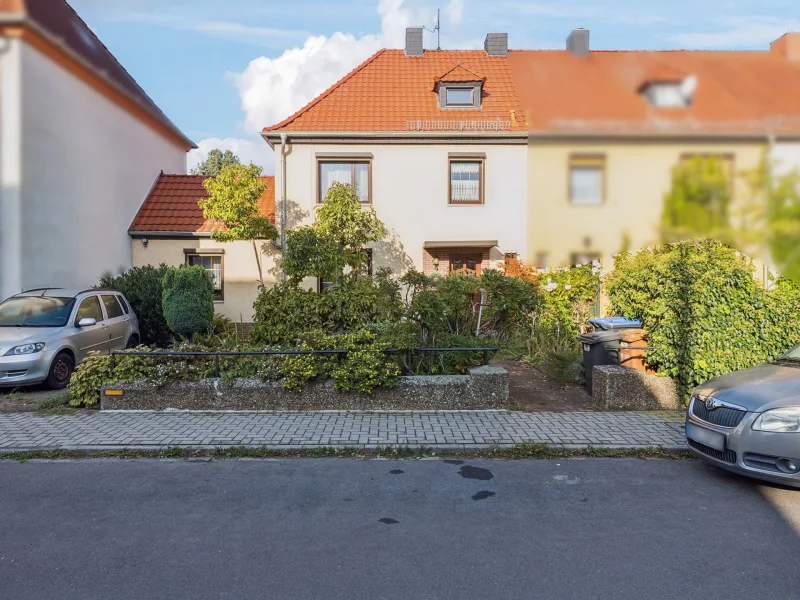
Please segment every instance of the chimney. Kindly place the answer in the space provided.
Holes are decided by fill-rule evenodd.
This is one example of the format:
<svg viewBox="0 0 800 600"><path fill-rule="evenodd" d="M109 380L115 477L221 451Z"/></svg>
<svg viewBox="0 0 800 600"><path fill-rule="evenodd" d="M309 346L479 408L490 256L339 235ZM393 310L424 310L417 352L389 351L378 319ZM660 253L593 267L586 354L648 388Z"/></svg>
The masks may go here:
<svg viewBox="0 0 800 600"><path fill-rule="evenodd" d="M405 56L422 56L424 52L423 47L423 27L408 27L406 30L406 37Z"/></svg>
<svg viewBox="0 0 800 600"><path fill-rule="evenodd" d="M770 51L776 53L791 62L800 62L800 32L789 32L770 44Z"/></svg>
<svg viewBox="0 0 800 600"><path fill-rule="evenodd" d="M578 28L571 32L567 39L567 50L573 55L577 57L587 57L590 52L590 33L588 29Z"/></svg>
<svg viewBox="0 0 800 600"><path fill-rule="evenodd" d="M486 37L484 46L485 50L489 56L506 56L508 53L508 33L488 33Z"/></svg>

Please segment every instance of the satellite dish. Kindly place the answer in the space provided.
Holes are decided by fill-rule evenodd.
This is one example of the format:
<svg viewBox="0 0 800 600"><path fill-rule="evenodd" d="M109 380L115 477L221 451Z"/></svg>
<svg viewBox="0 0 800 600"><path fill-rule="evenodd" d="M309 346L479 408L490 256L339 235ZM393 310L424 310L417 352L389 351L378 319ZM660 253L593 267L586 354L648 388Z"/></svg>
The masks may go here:
<svg viewBox="0 0 800 600"><path fill-rule="evenodd" d="M680 89L681 93L687 102L691 101L697 89L698 83L697 77L694 75L689 75L681 82Z"/></svg>

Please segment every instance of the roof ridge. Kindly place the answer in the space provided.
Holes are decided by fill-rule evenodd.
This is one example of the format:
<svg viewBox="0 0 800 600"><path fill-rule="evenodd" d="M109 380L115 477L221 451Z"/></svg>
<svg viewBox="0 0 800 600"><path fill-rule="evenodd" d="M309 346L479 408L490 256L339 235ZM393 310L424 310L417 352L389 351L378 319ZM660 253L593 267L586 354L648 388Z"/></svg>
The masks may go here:
<svg viewBox="0 0 800 600"><path fill-rule="evenodd" d="M383 47L335 83L324 92L315 98L303 107L282 121L270 127L265 127L262 131L274 131L287 125L315 106L334 92L342 85L364 69L381 55L387 51Z"/></svg>

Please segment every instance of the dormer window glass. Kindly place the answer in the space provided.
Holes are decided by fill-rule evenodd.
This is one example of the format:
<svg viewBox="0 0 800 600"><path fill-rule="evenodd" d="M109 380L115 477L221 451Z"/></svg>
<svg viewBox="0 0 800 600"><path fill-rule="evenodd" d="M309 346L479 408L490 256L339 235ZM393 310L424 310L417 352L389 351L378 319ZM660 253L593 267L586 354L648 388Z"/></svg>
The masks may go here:
<svg viewBox="0 0 800 600"><path fill-rule="evenodd" d="M474 106L474 99L475 87L445 87L445 104L449 107L470 107Z"/></svg>
<svg viewBox="0 0 800 600"><path fill-rule="evenodd" d="M645 91L645 96L652 107L657 108L684 108L689 106L690 101L682 86L681 82L659 82L648 85Z"/></svg>

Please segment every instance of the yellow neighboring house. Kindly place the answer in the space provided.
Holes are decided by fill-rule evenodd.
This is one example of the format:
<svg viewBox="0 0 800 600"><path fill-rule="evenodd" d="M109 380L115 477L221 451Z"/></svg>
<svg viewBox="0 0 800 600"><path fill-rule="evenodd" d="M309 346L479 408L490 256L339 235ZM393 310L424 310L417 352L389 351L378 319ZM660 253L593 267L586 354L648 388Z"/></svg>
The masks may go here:
<svg viewBox="0 0 800 600"><path fill-rule="evenodd" d="M565 51L517 51L510 53L511 65L528 120L528 262L545 268L600 259L606 268L611 266L611 257L623 248L636 249L659 242L663 200L671 185L673 168L682 160L695 155L718 156L728 162L733 173L755 169L767 151L799 158L800 127L800 34L787 34L764 52L664 51L590 51L588 30L576 30L571 34ZM731 212L752 194L743 178L736 176L733 186Z"/></svg>

